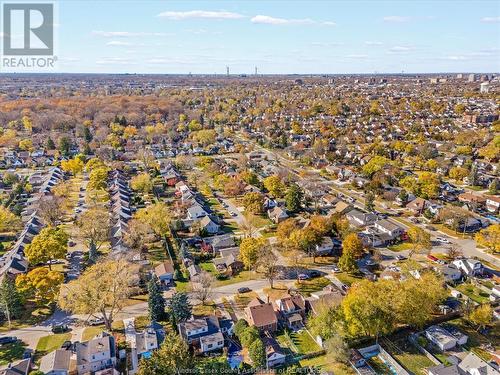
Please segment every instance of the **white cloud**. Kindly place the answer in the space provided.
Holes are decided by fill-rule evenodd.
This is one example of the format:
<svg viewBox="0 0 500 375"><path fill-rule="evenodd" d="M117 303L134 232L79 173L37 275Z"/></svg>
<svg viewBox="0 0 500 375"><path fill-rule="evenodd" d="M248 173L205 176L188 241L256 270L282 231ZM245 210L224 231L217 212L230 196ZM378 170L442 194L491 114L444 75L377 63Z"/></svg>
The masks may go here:
<svg viewBox="0 0 500 375"><path fill-rule="evenodd" d="M325 21L321 23L324 25L329 26L336 26L336 23L332 21Z"/></svg>
<svg viewBox="0 0 500 375"><path fill-rule="evenodd" d="M385 16L387 17L383 17L383 21L385 22L400 23L408 22L410 19L410 17L406 16Z"/></svg>
<svg viewBox="0 0 500 375"><path fill-rule="evenodd" d="M379 46L384 44L382 42L374 41L365 41L365 45L372 46Z"/></svg>
<svg viewBox="0 0 500 375"><path fill-rule="evenodd" d="M116 31L92 31L92 34L97 36L108 37L134 37L155 36L165 36L170 35L166 33L146 32L138 32Z"/></svg>
<svg viewBox="0 0 500 375"><path fill-rule="evenodd" d="M445 60L458 61L464 61L470 59L465 56L457 55L453 55L451 56L447 56L444 58Z"/></svg>
<svg viewBox="0 0 500 375"><path fill-rule="evenodd" d="M307 18L303 19L290 19L280 18L263 15L258 15L252 18L251 17L251 22L257 24L283 25L288 25L299 24L304 25L317 23L311 19Z"/></svg>
<svg viewBox="0 0 500 375"><path fill-rule="evenodd" d="M483 17L481 20L481 22L486 23L499 23L500 21L500 17Z"/></svg>
<svg viewBox="0 0 500 375"><path fill-rule="evenodd" d="M131 46L131 43L126 42L122 41L117 41L113 40L115 41L110 41L105 44L108 46Z"/></svg>
<svg viewBox="0 0 500 375"><path fill-rule="evenodd" d="M394 46L389 49L389 53L406 53L414 50L415 48L411 46Z"/></svg>
<svg viewBox="0 0 500 375"><path fill-rule="evenodd" d="M195 10L191 11L178 12L174 11L166 11L159 14L156 16L173 20L200 19L240 19L245 17L244 15L236 13L224 11L210 11Z"/></svg>
<svg viewBox="0 0 500 375"><path fill-rule="evenodd" d="M333 47L340 46L344 45L344 43L336 42L313 42L310 44L314 46L325 47Z"/></svg>

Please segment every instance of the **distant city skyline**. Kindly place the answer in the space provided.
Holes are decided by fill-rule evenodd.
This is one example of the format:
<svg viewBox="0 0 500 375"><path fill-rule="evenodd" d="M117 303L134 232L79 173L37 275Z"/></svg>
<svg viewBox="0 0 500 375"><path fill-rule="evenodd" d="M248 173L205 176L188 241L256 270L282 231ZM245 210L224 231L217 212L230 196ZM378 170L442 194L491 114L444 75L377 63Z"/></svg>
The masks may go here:
<svg viewBox="0 0 500 375"><path fill-rule="evenodd" d="M58 6L58 23L55 29L58 39L58 72L111 73L225 74L228 66L231 74L253 74L256 66L261 74L310 74L375 73L490 72L500 72L500 4L496 1L383 1L327 1L305 2L263 1L218 2L206 1L143 1L135 3L127 1L59 1Z"/></svg>

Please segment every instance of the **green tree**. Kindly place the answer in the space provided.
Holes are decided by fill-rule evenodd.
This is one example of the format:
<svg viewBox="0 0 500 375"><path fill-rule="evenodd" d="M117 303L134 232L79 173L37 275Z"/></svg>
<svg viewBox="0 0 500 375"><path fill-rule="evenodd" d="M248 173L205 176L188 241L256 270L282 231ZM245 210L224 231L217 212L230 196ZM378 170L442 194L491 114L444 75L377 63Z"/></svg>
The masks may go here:
<svg viewBox="0 0 500 375"><path fill-rule="evenodd" d="M248 269L252 269L257 263L260 252L264 250L261 249L267 248L268 244L266 239L262 238L256 238L248 237L250 238L245 238L241 241L240 246L240 252L239 256L244 265Z"/></svg>
<svg viewBox="0 0 500 375"><path fill-rule="evenodd" d="M278 176L274 175L272 176L266 177L263 181L264 186L269 193L275 198L279 198L283 197L286 188L282 181Z"/></svg>
<svg viewBox="0 0 500 375"><path fill-rule="evenodd" d="M192 307L189 302L187 294L183 292L177 292L173 294L173 295L170 301L169 312L171 316L176 324L188 320L192 315Z"/></svg>
<svg viewBox="0 0 500 375"><path fill-rule="evenodd" d="M265 347L261 339L260 338L256 340L248 347L249 356L252 362L254 368L264 368L266 365L266 358Z"/></svg>
<svg viewBox="0 0 500 375"><path fill-rule="evenodd" d="M358 271L358 267L356 262L356 258L353 252L349 250L343 250L342 253L341 257L339 258L338 265L340 269L344 272L350 273L352 274L357 272Z"/></svg>
<svg viewBox="0 0 500 375"><path fill-rule="evenodd" d="M254 214L260 214L263 212L264 208L264 196L261 194L257 192L248 192L250 193L246 193L243 197L243 204L245 208L246 211L251 213Z"/></svg>
<svg viewBox="0 0 500 375"><path fill-rule="evenodd" d="M165 303L159 283L159 281L155 274L148 283L148 309L149 317L151 322L163 320L165 313Z"/></svg>
<svg viewBox="0 0 500 375"><path fill-rule="evenodd" d="M49 269L51 269L51 261L58 259L64 259L67 252L67 245L69 238L68 234L60 227L48 227L41 230L39 234L35 236L30 244L25 247L25 254L31 264L45 263L49 262Z"/></svg>
<svg viewBox="0 0 500 375"><path fill-rule="evenodd" d="M369 212L373 212L375 209L375 197L373 193L370 192L366 194L365 199L365 209Z"/></svg>
<svg viewBox="0 0 500 375"><path fill-rule="evenodd" d="M9 328L11 325L11 320L19 317L23 310L23 300L21 295L18 291L13 281L8 277L4 277L0 284L0 310L5 316L8 322Z"/></svg>
<svg viewBox="0 0 500 375"><path fill-rule="evenodd" d="M56 147L54 141L49 137L46 142L46 148L49 150L54 150Z"/></svg>
<svg viewBox="0 0 500 375"><path fill-rule="evenodd" d="M293 183L286 191L285 200L286 209L292 212L296 212L300 210L303 198L303 193L299 186L298 185Z"/></svg>
<svg viewBox="0 0 500 375"><path fill-rule="evenodd" d="M430 233L418 227L411 227L407 232L412 247L409 253L409 257L411 258L413 254L418 253L423 253L427 252L431 249L432 245Z"/></svg>
<svg viewBox="0 0 500 375"><path fill-rule="evenodd" d="M343 363L349 363L350 354L349 347L345 340L341 336L337 334L332 336L332 337L325 341L325 346L328 356L335 361Z"/></svg>
<svg viewBox="0 0 500 375"><path fill-rule="evenodd" d="M59 150L63 156L68 156L70 151L71 146L71 142L69 138L65 136L64 136L59 139Z"/></svg>
<svg viewBox="0 0 500 375"><path fill-rule="evenodd" d="M468 319L471 323L477 326L478 330L483 329L488 326L493 322L493 311L492 307L488 304L483 304L475 309L469 314Z"/></svg>
<svg viewBox="0 0 500 375"><path fill-rule="evenodd" d="M187 345L182 338L175 334L169 333L165 338L159 350L154 351L151 357L147 359L145 358L141 359L139 366L138 375L177 375L190 370L193 369L194 362Z"/></svg>

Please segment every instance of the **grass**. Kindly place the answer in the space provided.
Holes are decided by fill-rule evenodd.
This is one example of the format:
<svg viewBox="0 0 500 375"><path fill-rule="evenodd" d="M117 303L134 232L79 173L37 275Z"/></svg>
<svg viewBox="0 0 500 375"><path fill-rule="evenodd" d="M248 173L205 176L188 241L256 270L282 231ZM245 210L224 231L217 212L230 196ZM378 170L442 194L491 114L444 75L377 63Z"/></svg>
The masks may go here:
<svg viewBox="0 0 500 375"><path fill-rule="evenodd" d="M216 273L216 270L214 264L211 262L203 262L198 264L202 270L204 270L210 273Z"/></svg>
<svg viewBox="0 0 500 375"><path fill-rule="evenodd" d="M105 326L103 325L99 325L101 326L91 326L84 328L82 335L82 341L87 341L91 339L105 330Z"/></svg>
<svg viewBox="0 0 500 375"><path fill-rule="evenodd" d="M21 341L17 341L17 342L0 346L0 365L2 366L6 365L11 362L17 360L22 359L23 354L27 345Z"/></svg>
<svg viewBox="0 0 500 375"><path fill-rule="evenodd" d="M252 299L257 298L258 298L258 296L256 292L247 292L249 293L237 294L234 298L234 302L236 307L240 309L244 309Z"/></svg>
<svg viewBox="0 0 500 375"><path fill-rule="evenodd" d="M256 279L256 275L255 272L251 271L241 271L241 272L234 276L229 278L226 280L218 280L214 283L214 287L218 287L246 281L252 280Z"/></svg>
<svg viewBox="0 0 500 375"><path fill-rule="evenodd" d="M323 355L312 358L299 361L300 366L305 367L313 367L317 368L322 372L330 372L336 375L355 375L356 373L352 367L348 365L333 361L326 355Z"/></svg>
<svg viewBox="0 0 500 375"><path fill-rule="evenodd" d="M299 290L301 294L308 296L312 293L318 291L322 290L326 286L331 284L330 280L324 277L317 277L319 278L314 278L307 280L299 281L295 282L295 287Z"/></svg>
<svg viewBox="0 0 500 375"><path fill-rule="evenodd" d="M188 292L190 289L190 282L188 281L175 281L175 288L177 292Z"/></svg>
<svg viewBox="0 0 500 375"><path fill-rule="evenodd" d="M288 287L284 285L280 284L276 284L275 283L274 288L264 288L262 292L268 296L269 296L270 300L276 300L282 298L286 295L288 294Z"/></svg>
<svg viewBox="0 0 500 375"><path fill-rule="evenodd" d="M387 247L389 250L397 252L401 251L410 250L412 247L411 243L403 242L398 244L387 246Z"/></svg>
<svg viewBox="0 0 500 375"><path fill-rule="evenodd" d="M457 286L456 285L456 289L460 291L463 294L468 297L475 302L481 304L489 302L489 296L487 293L480 289L469 283L465 283Z"/></svg>
<svg viewBox="0 0 500 375"><path fill-rule="evenodd" d="M203 304L194 305L192 311L193 316L197 317L201 317L209 315L213 315L216 309L216 304L212 301L208 301Z"/></svg>
<svg viewBox="0 0 500 375"><path fill-rule="evenodd" d="M36 351L42 353L48 353L60 348L63 343L71 339L71 333L64 333L60 334L56 334L45 336L40 338L37 344Z"/></svg>
<svg viewBox="0 0 500 375"><path fill-rule="evenodd" d="M129 298L125 301L125 306L129 306L138 304L149 301L148 300L148 294L143 294L145 295L139 295L133 296Z"/></svg>
<svg viewBox="0 0 500 375"><path fill-rule="evenodd" d="M377 374L384 375L392 375L392 373L390 369L378 356L373 356L375 357L372 357L367 361L370 366L374 369Z"/></svg>
<svg viewBox="0 0 500 375"><path fill-rule="evenodd" d="M305 354L312 353L322 350L319 346L314 340L307 330L304 329L299 332L295 332L290 334L291 337L295 345L299 351L299 354Z"/></svg>
<svg viewBox="0 0 500 375"><path fill-rule="evenodd" d="M434 366L434 363L424 355L418 351L416 347L408 341L407 337L403 335L392 340L386 339L383 340L383 347L405 368L416 375L427 375L426 368Z"/></svg>
<svg viewBox="0 0 500 375"><path fill-rule="evenodd" d="M344 284L350 287L352 284L358 282L362 280L362 278L358 276L356 276L343 272L341 273L336 273L334 276L340 281Z"/></svg>
<svg viewBox="0 0 500 375"><path fill-rule="evenodd" d="M449 322L447 323L451 324L467 335L469 338L465 348L472 351L481 358L486 361L490 361L492 358L491 354L480 347L484 345L484 346L500 342L500 328L498 325L494 326L492 330L487 337L478 332L475 328L468 324L466 320L461 318Z"/></svg>
<svg viewBox="0 0 500 375"><path fill-rule="evenodd" d="M28 300L25 304L24 309L20 318L11 321L11 325L10 328L5 320L0 326L0 332L9 331L9 330L27 328L25 327L36 325L42 322L48 318L52 315L53 309L49 307L39 307L32 302Z"/></svg>

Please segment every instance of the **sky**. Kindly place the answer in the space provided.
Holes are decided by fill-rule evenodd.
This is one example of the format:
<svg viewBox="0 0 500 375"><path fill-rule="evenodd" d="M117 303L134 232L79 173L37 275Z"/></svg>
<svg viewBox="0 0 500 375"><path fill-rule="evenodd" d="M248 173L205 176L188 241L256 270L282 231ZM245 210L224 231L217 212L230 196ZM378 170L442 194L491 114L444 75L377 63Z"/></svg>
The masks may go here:
<svg viewBox="0 0 500 375"><path fill-rule="evenodd" d="M326 1L124 1L114 0L92 1L62 0L57 2L58 19L55 28L57 40L56 51L59 72L225 74L227 65L233 74L253 74L256 66L261 74L307 73L322 74L365 73L500 72L500 1L417 1Z"/></svg>

